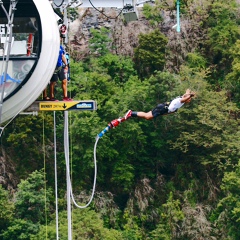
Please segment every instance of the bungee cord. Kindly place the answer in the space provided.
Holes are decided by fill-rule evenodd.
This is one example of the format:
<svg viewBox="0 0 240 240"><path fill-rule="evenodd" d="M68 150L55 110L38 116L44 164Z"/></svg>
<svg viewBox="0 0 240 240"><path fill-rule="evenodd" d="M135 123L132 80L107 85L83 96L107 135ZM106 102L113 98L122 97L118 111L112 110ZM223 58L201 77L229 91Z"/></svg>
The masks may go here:
<svg viewBox="0 0 240 240"><path fill-rule="evenodd" d="M127 118L123 117L124 118L120 117L117 119L115 119L110 122L107 126L107 127L102 130L97 136L97 138L99 138L103 137L103 135L111 129L116 127L123 122L127 120L125 119Z"/></svg>
<svg viewBox="0 0 240 240"><path fill-rule="evenodd" d="M91 196L89 200L86 204L82 206L76 203L73 193L71 179L70 175L69 160L69 140L68 135L69 137L68 126L68 111L65 111L64 120L64 148L66 164L66 169L67 181L69 181L69 189L71 198L75 206L82 209L88 207L91 203L93 199L96 187L97 171L96 151L97 144L99 139L99 137L97 136L94 147L94 178L92 192Z"/></svg>
<svg viewBox="0 0 240 240"><path fill-rule="evenodd" d="M104 130L99 133L96 137L95 143L94 146L94 178L92 192L89 202L82 206L78 204L76 202L73 194L71 176L70 177L69 157L69 140L68 121L68 111L65 111L64 128L64 149L66 165L66 168L67 182L69 182L69 189L71 198L74 204L77 208L82 208L80 209L86 208L90 205L93 199L95 192L96 187L97 171L97 164L96 151L98 142L101 137L108 131L113 128L117 127L118 125L126 120L125 118L120 118L112 120Z"/></svg>

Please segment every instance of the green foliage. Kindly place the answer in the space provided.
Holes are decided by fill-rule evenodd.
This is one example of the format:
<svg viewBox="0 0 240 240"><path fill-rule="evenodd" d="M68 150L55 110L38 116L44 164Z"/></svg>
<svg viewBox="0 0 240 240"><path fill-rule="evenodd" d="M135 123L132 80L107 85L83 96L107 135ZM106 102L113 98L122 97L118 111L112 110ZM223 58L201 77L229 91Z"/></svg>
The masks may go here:
<svg viewBox="0 0 240 240"><path fill-rule="evenodd" d="M8 192L9 191L4 190L1 184L0 186L0 230L1 228L0 232L1 234L1 230L5 229L5 228L9 223L12 219L13 216L14 204L10 199Z"/></svg>
<svg viewBox="0 0 240 240"><path fill-rule="evenodd" d="M225 173L221 187L225 197L222 198L218 203L217 208L215 212L212 216L212 219L218 224L220 228L224 228L232 238L233 239L239 239L240 237L240 203L239 199L240 193L239 187L240 181L240 161L233 171Z"/></svg>
<svg viewBox="0 0 240 240"><path fill-rule="evenodd" d="M194 71L196 71L206 68L207 62L207 60L202 56L201 55L201 54L194 52L196 53L188 53L187 60L187 64L189 68L194 69L196 70Z"/></svg>
<svg viewBox="0 0 240 240"><path fill-rule="evenodd" d="M45 214L50 210L49 199L51 195L51 191L45 189L44 178L44 171L36 171L29 175L29 176L26 180L22 180L18 187L18 191L16 195L15 208L16 208L15 213L16 217L22 219L26 219L34 223L45 223Z"/></svg>
<svg viewBox="0 0 240 240"><path fill-rule="evenodd" d="M123 222L125 222L124 226L122 227L124 228L123 235L124 239L135 240L139 240L143 239L142 233L140 228L139 227L137 223L138 222L138 218L135 216L133 216L127 211L126 210L123 216Z"/></svg>
<svg viewBox="0 0 240 240"><path fill-rule="evenodd" d="M93 55L96 54L94 55L102 56L109 52L109 47L110 39L108 35L109 34L109 30L103 27L99 30L91 28L90 32L91 32L92 37L89 41L90 44L89 47Z"/></svg>
<svg viewBox="0 0 240 240"><path fill-rule="evenodd" d="M31 221L30 221L23 219L15 219L11 224L6 231L5 230L1 236L3 240L30 240L31 235L37 233L39 229L39 224L34 223Z"/></svg>
<svg viewBox="0 0 240 240"><path fill-rule="evenodd" d="M150 238L148 239L160 239L157 237L160 237L165 240L175 239L179 230L179 223L184 219L184 215L180 207L181 205L179 200L174 200L172 191L170 193L168 199L166 203L162 205L160 216L160 223L158 224L156 229L150 233Z"/></svg>
<svg viewBox="0 0 240 240"><path fill-rule="evenodd" d="M165 53L167 41L167 38L157 29L152 32L148 34L140 34L139 37L139 46L135 49L134 54L134 60L136 68L138 73L141 78L148 77L154 73L154 71L159 70L157 71L163 70L163 69L165 62Z"/></svg>
<svg viewBox="0 0 240 240"><path fill-rule="evenodd" d="M52 148L48 148L52 139L53 124L53 120L51 114L39 113L38 117L34 116L20 116L13 121L6 129L2 137L2 142L7 149L10 155L14 155L13 160L18 164L16 169L20 178L25 176L31 172L37 169L41 169L43 166L43 155L45 152L47 156L52 154L47 150ZM43 148L43 136L45 140L46 148Z"/></svg>
<svg viewBox="0 0 240 240"><path fill-rule="evenodd" d="M21 181L18 186L18 192L16 193L15 202L14 207L15 205L14 214L15 218L2 233L3 239L24 239L28 240L32 234L38 233L41 224L43 224L46 222L46 218L49 217L50 206L49 201L50 197L52 194L50 190L45 190L44 177L44 171L35 171L25 180ZM8 216L11 217L11 214Z"/></svg>
<svg viewBox="0 0 240 240"><path fill-rule="evenodd" d="M97 240L101 239L112 240L122 240L123 238L121 232L113 229L108 229L104 227L103 222L100 218L98 214L91 210L87 209L74 209L72 213L72 239L90 239ZM52 221L48 227L43 226L38 234L31 238L35 240L42 240L46 239L46 231L47 233L47 238L52 240L56 238L56 232L55 221ZM68 239L67 217L66 212L61 212L59 215L59 235L60 239Z"/></svg>
<svg viewBox="0 0 240 240"><path fill-rule="evenodd" d="M119 56L112 54L109 53L100 58L98 64L103 67L107 70L107 74L111 77L112 81L116 84L120 84L122 85L128 81L130 77L136 75L136 71L135 73L133 62L129 57Z"/></svg>
<svg viewBox="0 0 240 240"><path fill-rule="evenodd" d="M203 79L200 79L205 75L202 76L198 74L190 74L188 81L192 83L193 89L198 87L198 96L190 108L185 107L182 111L182 116L181 123L176 129L180 129L180 136L173 142L173 147L181 149L190 159L198 159L198 161L205 165L209 164L214 165L219 168L227 169L237 163L238 155L238 146L237 142L238 134L238 127L234 117L235 116L229 113L238 111L235 105L227 101L226 93L224 91L215 93L209 89ZM186 69L185 69L184 77L187 81Z"/></svg>
<svg viewBox="0 0 240 240"><path fill-rule="evenodd" d="M226 74L230 72L231 63L232 61L231 56L229 50L236 42L240 36L240 32L238 24L239 18L237 11L236 1L224 2L226 1L217 1L212 4L209 12L209 16L206 21L208 26L208 37L206 49L207 51L207 56L211 64L212 72L211 76L220 83L221 85L223 81Z"/></svg>
<svg viewBox="0 0 240 240"><path fill-rule="evenodd" d="M79 16L77 9L75 8L69 7L71 8L67 8L67 11L68 17L72 22L78 18Z"/></svg>
<svg viewBox="0 0 240 240"><path fill-rule="evenodd" d="M240 88L240 67L239 63L240 59L240 42L238 39L236 43L230 50L230 54L231 54L233 59L231 72L226 76L226 81L224 85L231 93L231 96L235 102L239 105L240 95L239 96Z"/></svg>
<svg viewBox="0 0 240 240"><path fill-rule="evenodd" d="M154 240L159 240L157 239L166 240L172 240L171 234L167 228L166 230L166 225L161 223L160 223L155 230L150 233L148 238L146 239L151 240L149 239Z"/></svg>
<svg viewBox="0 0 240 240"><path fill-rule="evenodd" d="M163 9L163 6L159 0L155 1L155 5L153 6L152 6L149 4L144 4L143 9L143 13L146 18L147 19L148 19L151 25L156 26L163 21L163 18L161 14L160 14Z"/></svg>

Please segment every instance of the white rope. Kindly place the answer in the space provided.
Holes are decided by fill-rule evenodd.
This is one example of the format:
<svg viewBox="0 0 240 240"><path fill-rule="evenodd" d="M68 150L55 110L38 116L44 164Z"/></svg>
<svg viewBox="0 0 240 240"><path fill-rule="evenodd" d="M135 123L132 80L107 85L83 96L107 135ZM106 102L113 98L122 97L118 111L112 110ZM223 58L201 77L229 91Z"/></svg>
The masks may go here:
<svg viewBox="0 0 240 240"><path fill-rule="evenodd" d="M54 110L54 160L55 176L55 200L56 204L55 202L56 216L56 239L58 240L59 238L58 220L58 192L57 171L57 159L56 142L56 114Z"/></svg>
<svg viewBox="0 0 240 240"><path fill-rule="evenodd" d="M68 228L68 240L72 240L72 222L71 209L72 211L71 202L71 196L70 192L71 186L70 174L69 167L69 143L68 122L68 111L65 111L64 114L64 149L66 165L66 173L67 191L67 195L66 193L67 201L67 210Z"/></svg>
<svg viewBox="0 0 240 240"><path fill-rule="evenodd" d="M96 185L97 171L96 152L97 143L99 139L99 137L97 136L94 148L94 179L92 193L90 199L86 205L82 206L77 204L73 195L72 188L70 173L69 165L67 163L66 165L67 177L70 183L70 192L71 198L75 206L82 209L88 207L91 203L93 199L95 191ZM64 134L65 138L64 143L65 155L66 163L68 162L69 164L69 144L68 137L67 137L69 133L68 132L68 116L69 115L65 114L64 129Z"/></svg>
<svg viewBox="0 0 240 240"><path fill-rule="evenodd" d="M79 208L84 208L88 207L91 203L93 199L95 191L96 186L97 170L96 155L96 149L97 143L99 139L99 137L97 137L96 140L94 148L94 170L95 168L94 176L94 180L92 192L89 202L86 205L82 206L78 205L75 200L72 192L72 186L71 188L71 192L70 190L72 200L75 206Z"/></svg>

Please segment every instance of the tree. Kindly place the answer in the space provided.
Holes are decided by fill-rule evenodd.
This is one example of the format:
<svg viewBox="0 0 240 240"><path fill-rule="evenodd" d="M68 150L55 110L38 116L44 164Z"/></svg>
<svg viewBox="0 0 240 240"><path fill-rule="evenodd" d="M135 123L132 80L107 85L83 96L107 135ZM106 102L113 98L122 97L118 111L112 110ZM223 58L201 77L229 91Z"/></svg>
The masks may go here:
<svg viewBox="0 0 240 240"><path fill-rule="evenodd" d="M2 144L6 149L12 159L13 159L14 163L18 163L16 169L18 176L22 178L37 169L41 169L43 166L43 155L45 152L46 156L51 156L52 145L51 144L52 140L51 137L53 130L53 119L51 114L47 113L39 113L39 116L20 116L13 121L5 130L5 132L2 137ZM46 143L46 149L43 148L43 129L44 131L44 136ZM50 157L47 157L46 160L47 162ZM42 123L44 118L44 124ZM51 174L50 168L49 173Z"/></svg>
<svg viewBox="0 0 240 240"><path fill-rule="evenodd" d="M154 6L152 6L149 4L144 4L143 8L143 12L144 16L148 19L151 25L155 26L162 22L163 20L163 16L160 14L158 14L162 11L164 4L161 4L160 1L156 1Z"/></svg>
<svg viewBox="0 0 240 240"><path fill-rule="evenodd" d="M134 54L134 60L137 72L141 78L148 77L152 75L156 70L159 71L163 70L163 69L165 62L165 55L167 40L167 39L158 29L148 34L140 34L139 37L139 46L135 49Z"/></svg>
<svg viewBox="0 0 240 240"><path fill-rule="evenodd" d="M136 72L134 68L134 64L131 58L123 56L120 56L109 53L100 58L99 57L99 62L98 64L106 69L109 76L111 76L112 80L115 84L119 84L122 85L126 83L130 77L136 75Z"/></svg>
<svg viewBox="0 0 240 240"><path fill-rule="evenodd" d="M13 220L7 230L3 232L3 233L1 236L3 240L30 240L30 238L32 234L36 234L39 230L39 224L34 223L31 221L26 220L22 219L16 219L14 220Z"/></svg>
<svg viewBox="0 0 240 240"><path fill-rule="evenodd" d="M7 191L3 189L2 185L0 185L0 229L1 229L0 233L6 228L11 220L12 220L14 211L14 206L13 202L10 201L10 199L9 195Z"/></svg>
<svg viewBox="0 0 240 240"><path fill-rule="evenodd" d="M160 212L160 216L161 218L160 222L155 230L150 233L150 238L148 239L165 239L163 240L177 239L177 234L178 236L180 225L179 227L180 222L184 219L184 215L181 209L180 208L181 205L179 200L174 200L173 194L174 193L170 192L168 199L166 203L162 205Z"/></svg>
<svg viewBox="0 0 240 240"><path fill-rule="evenodd" d="M239 38L240 34L238 23L239 19L238 12L237 2L233 0L226 2L222 0L218 1L215 1L211 4L209 12L209 16L206 20L205 24L207 25L208 39L205 43L205 53L210 64L211 70L211 74L209 80L211 83L218 84L222 87L226 75L230 72L232 60L230 52L230 48L234 45ZM212 81L212 77L216 81L214 82Z"/></svg>
<svg viewBox="0 0 240 240"><path fill-rule="evenodd" d="M72 213L72 239L86 239L97 240L101 239L112 240L123 240L122 233L114 229L108 229L104 227L103 222L100 218L98 214L88 208L84 209L77 209L75 208ZM33 240L42 240L46 239L46 230L47 232L47 239L56 239L56 232L55 221L53 221L47 226L42 226L40 232L30 238ZM66 211L59 213L59 235L60 239L68 239L68 233L67 216Z"/></svg>
<svg viewBox="0 0 240 240"><path fill-rule="evenodd" d="M221 188L225 196L221 199L219 201L216 209L212 215L212 219L214 223L218 225L221 230L222 227L224 233L226 232L228 236L231 236L233 240L234 239L236 240L240 238L240 204L239 200L240 192L239 188L240 180L240 161L233 171L227 172L224 175L224 177L222 183ZM222 235L226 237L227 236L222 234Z"/></svg>
<svg viewBox="0 0 240 240"><path fill-rule="evenodd" d="M50 205L49 201L51 194L51 190L45 190L44 178L44 174L43 170L39 171L36 171L29 175L29 176L26 180L22 180L18 187L18 192L16 193L15 208L15 219L9 224L8 228L4 231L2 235L4 240L16 239L29 240L31 234L35 234L39 231L40 225L46 223L46 219L49 218Z"/></svg>
<svg viewBox="0 0 240 240"><path fill-rule="evenodd" d="M239 65L240 57L240 42L238 39L236 43L230 50L230 52L233 59L231 71L226 77L226 81L224 82L224 86L229 92L230 90L230 94L231 98L238 104L239 107L240 97L240 63Z"/></svg>
<svg viewBox="0 0 240 240"><path fill-rule="evenodd" d="M51 194L51 190L45 190L44 173L42 169L41 171L36 171L29 175L29 176L26 180L22 180L18 187L18 191L16 195L15 209L15 213L16 217L22 219L26 219L34 223L45 223L45 215L50 209L49 201Z"/></svg>
<svg viewBox="0 0 240 240"><path fill-rule="evenodd" d="M109 49L110 39L108 35L109 34L109 30L103 27L99 29L101 30L93 29L93 27L90 31L92 35L92 37L89 41L90 45L89 46L90 49L92 54L94 55L94 54L98 56L102 56L109 52Z"/></svg>

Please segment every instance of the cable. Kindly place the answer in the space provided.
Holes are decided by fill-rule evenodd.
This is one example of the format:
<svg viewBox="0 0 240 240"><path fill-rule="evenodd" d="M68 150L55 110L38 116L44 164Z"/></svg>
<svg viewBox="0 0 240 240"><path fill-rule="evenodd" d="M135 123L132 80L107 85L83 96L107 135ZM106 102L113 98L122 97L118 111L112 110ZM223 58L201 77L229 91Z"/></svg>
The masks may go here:
<svg viewBox="0 0 240 240"><path fill-rule="evenodd" d="M115 19L116 20L120 15L124 9L125 8L122 8L119 14L114 18L110 17L103 13L103 11L101 11L95 7L91 1L92 0L89 0L89 1L93 8L102 14L109 19Z"/></svg>
<svg viewBox="0 0 240 240"><path fill-rule="evenodd" d="M6 16L8 20L8 22L10 22L10 18L4 6L3 7L3 2L1 0L0 4L2 8L5 13Z"/></svg>
<svg viewBox="0 0 240 240"><path fill-rule="evenodd" d="M58 221L58 192L57 175L57 159L56 142L56 114L54 110L54 163L55 179L55 198L56 220L56 239L58 240L59 238Z"/></svg>
<svg viewBox="0 0 240 240"><path fill-rule="evenodd" d="M45 225L46 227L45 236L47 240L48 231L47 222L48 222L47 213L47 191L46 187L47 189L46 182L46 161L45 146L45 124L44 113L43 115L43 119L42 117L43 121L43 148L44 164L44 187L45 187L44 191L45 197L44 195L45 199Z"/></svg>
<svg viewBox="0 0 240 240"><path fill-rule="evenodd" d="M59 5L57 5L53 0L54 5L58 8L59 8L63 5L64 1L65 0L62 0L61 4Z"/></svg>

